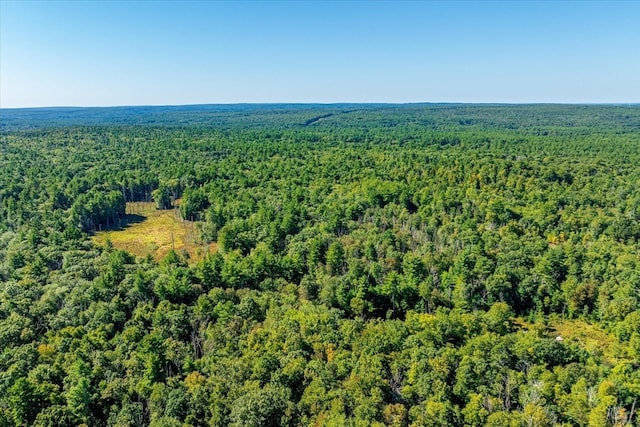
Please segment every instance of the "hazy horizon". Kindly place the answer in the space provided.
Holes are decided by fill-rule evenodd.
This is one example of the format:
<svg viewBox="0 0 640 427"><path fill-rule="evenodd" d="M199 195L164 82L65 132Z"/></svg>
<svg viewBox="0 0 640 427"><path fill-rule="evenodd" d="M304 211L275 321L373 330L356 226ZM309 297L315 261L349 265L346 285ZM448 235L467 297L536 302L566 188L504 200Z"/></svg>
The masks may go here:
<svg viewBox="0 0 640 427"><path fill-rule="evenodd" d="M114 109L157 108L188 108L201 107L268 106L298 106L302 107L309 106L356 106L360 105L365 106L419 106L423 105L446 106L477 106L479 107L488 106L562 106L640 106L640 102L581 102L573 103L551 102L434 102L422 102L416 102L244 102L185 104L151 104L107 105L52 105L17 107L4 107L0 106L0 110L35 110L58 109L62 110L67 109Z"/></svg>

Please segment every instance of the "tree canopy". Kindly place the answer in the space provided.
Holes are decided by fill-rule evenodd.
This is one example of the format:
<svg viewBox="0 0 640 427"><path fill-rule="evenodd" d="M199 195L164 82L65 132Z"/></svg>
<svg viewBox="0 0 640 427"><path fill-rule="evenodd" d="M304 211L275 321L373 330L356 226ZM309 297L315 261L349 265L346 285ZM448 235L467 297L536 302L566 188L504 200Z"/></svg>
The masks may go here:
<svg viewBox="0 0 640 427"><path fill-rule="evenodd" d="M621 426L637 424L640 401L640 113L638 106L347 105L297 105L59 111L2 110L0 140L0 426L208 426L348 426L485 426ZM132 202L155 202L157 209L174 209L181 219L195 224L203 247L215 241L218 249L195 261L173 250L161 259L133 256L110 243L98 247L89 237L105 229L125 228L132 219L126 208Z"/></svg>

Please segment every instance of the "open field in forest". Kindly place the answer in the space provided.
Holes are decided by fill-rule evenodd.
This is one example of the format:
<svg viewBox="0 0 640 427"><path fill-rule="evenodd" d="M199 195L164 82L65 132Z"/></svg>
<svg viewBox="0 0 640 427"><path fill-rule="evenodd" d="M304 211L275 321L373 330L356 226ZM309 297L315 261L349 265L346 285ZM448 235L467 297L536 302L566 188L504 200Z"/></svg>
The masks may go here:
<svg viewBox="0 0 640 427"><path fill-rule="evenodd" d="M555 335L563 337L566 340L576 342L583 348L590 353L602 356L608 364L614 365L622 360L627 360L628 356L624 352L624 347L613 335L607 332L597 325L588 323L582 320L575 320L567 320L552 324L552 327L555 331Z"/></svg>
<svg viewBox="0 0 640 427"><path fill-rule="evenodd" d="M602 358L606 363L612 366L623 361L629 361L629 355L625 352L624 345L618 341L612 333L609 333L596 324L577 319L561 319L555 318L549 321L546 327L540 324L530 323L520 318L512 319L514 324L521 329L533 331L537 330L542 331L543 335L558 339L567 343L577 343L579 347L590 353Z"/></svg>
<svg viewBox="0 0 640 427"><path fill-rule="evenodd" d="M199 260L209 252L215 251L218 246L214 243L207 245L198 240L198 231L194 222L182 220L177 210L157 210L153 202L135 202L126 204L127 223L123 228L98 232L93 237L93 241L99 245L105 245L109 239L114 247L131 253L137 256L145 257L151 255L158 260L162 259L172 248L180 254L188 254L190 264Z"/></svg>

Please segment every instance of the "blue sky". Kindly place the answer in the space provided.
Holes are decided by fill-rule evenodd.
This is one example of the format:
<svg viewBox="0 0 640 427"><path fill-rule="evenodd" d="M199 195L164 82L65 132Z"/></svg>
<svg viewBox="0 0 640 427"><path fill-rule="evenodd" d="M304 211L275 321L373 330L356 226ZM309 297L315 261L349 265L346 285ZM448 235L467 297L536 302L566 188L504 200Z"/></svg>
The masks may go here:
<svg viewBox="0 0 640 427"><path fill-rule="evenodd" d="M311 102L502 102L617 103L640 102L640 2L520 1L479 2L289 1L280 2L98 1L45 2L0 0L0 107L63 106L156 105L212 103Z"/></svg>

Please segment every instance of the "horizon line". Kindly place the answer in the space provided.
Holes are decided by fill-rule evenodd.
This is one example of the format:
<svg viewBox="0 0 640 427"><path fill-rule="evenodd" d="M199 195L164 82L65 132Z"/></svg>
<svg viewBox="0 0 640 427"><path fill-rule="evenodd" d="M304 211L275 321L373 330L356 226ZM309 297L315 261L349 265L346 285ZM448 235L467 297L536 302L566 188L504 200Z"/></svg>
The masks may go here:
<svg viewBox="0 0 640 427"><path fill-rule="evenodd" d="M564 105L569 106L636 106L640 105L640 101L628 102L498 102L471 102L449 101L383 102L346 102L246 102L175 104L125 104L103 105L47 105L41 106L7 107L0 106L0 110L74 109L146 108L174 108L187 107L230 106L328 106L351 105L390 106L435 105L450 105L487 106L517 106L556 105L560 106Z"/></svg>

